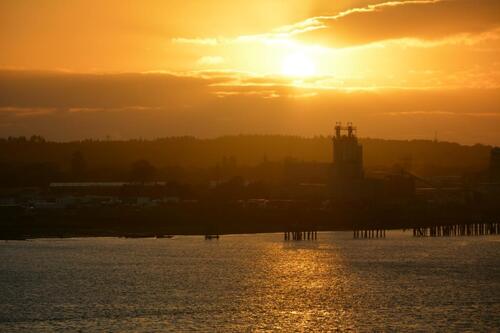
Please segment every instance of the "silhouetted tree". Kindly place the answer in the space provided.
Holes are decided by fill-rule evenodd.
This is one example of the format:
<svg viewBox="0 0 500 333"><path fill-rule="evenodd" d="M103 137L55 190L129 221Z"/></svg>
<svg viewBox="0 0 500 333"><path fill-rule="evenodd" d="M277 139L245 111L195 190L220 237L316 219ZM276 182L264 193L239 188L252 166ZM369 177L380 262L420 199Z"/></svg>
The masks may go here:
<svg viewBox="0 0 500 333"><path fill-rule="evenodd" d="M218 198L223 199L232 199L243 198L245 194L245 181L241 176L236 176L225 182L220 184L216 187L214 191L214 195Z"/></svg>
<svg viewBox="0 0 500 333"><path fill-rule="evenodd" d="M24 165L20 170L21 184L29 186L47 186L51 182L56 181L60 178L60 173L56 165L49 163L33 163L35 164Z"/></svg>
<svg viewBox="0 0 500 333"><path fill-rule="evenodd" d="M37 135L32 135L29 140L32 143L44 143L46 142L45 138L41 137L43 136Z"/></svg>
<svg viewBox="0 0 500 333"><path fill-rule="evenodd" d="M151 163L146 160L138 160L132 164L131 172L130 174L130 178L132 181L139 182L145 182L154 180L156 173L156 169Z"/></svg>
<svg viewBox="0 0 500 333"><path fill-rule="evenodd" d="M75 180L81 180L84 178L86 171L86 162L84 157L81 151L76 151L72 154L71 161L71 168L72 178Z"/></svg>

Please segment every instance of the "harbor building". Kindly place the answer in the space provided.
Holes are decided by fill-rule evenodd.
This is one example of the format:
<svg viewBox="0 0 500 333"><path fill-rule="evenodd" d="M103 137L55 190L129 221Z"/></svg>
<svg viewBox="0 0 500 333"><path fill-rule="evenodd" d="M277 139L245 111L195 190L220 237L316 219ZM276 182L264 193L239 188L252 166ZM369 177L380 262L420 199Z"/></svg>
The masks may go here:
<svg viewBox="0 0 500 333"><path fill-rule="evenodd" d="M363 158L363 150L361 145L358 141L356 130L352 123L347 123L347 126L342 126L341 122L337 122L335 126L335 132L332 139L333 143L333 159L331 183L331 193L334 200L353 200L361 198L363 194L364 181Z"/></svg>
<svg viewBox="0 0 500 333"><path fill-rule="evenodd" d="M356 128L350 123L343 127L339 121L335 127L335 134L333 138L333 159L334 177L338 179L351 180L358 180L363 179L364 175L363 166L363 151L362 147L358 142L356 134Z"/></svg>
<svg viewBox="0 0 500 333"><path fill-rule="evenodd" d="M357 201L362 200L370 202L393 202L408 201L413 199L415 195L415 176L402 169L397 172L388 172L381 175L366 177L363 163L363 146L358 142L357 129L353 124L349 122L344 127L341 122L337 122L334 129L334 135L332 139L333 147L333 160L330 185L331 198L335 201Z"/></svg>

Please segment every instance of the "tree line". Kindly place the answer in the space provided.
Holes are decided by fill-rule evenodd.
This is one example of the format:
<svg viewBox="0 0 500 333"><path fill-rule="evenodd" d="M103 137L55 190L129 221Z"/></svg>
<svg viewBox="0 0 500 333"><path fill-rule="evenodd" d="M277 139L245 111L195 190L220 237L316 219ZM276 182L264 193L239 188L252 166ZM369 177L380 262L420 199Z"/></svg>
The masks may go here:
<svg viewBox="0 0 500 333"><path fill-rule="evenodd" d="M271 181L287 181L291 179L307 182L321 182L325 177L332 159L332 147L331 136L305 137L273 135L243 135L204 139L189 137L173 137L150 140L87 140L67 142L54 142L37 135L29 137L16 137L0 138L0 186L38 186L54 181L153 181L177 181L193 183L235 177L247 179ZM425 140L412 140L404 141L363 138L359 140L363 147L365 168L369 171L388 168L399 165L421 175L460 175L482 171L488 167L491 146L482 145L467 146L454 143Z"/></svg>

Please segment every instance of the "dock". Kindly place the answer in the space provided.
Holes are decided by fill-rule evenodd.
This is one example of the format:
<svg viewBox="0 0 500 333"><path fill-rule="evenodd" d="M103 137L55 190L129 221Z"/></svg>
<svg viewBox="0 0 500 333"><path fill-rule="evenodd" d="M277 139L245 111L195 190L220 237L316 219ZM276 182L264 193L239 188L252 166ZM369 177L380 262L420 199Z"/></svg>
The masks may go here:
<svg viewBox="0 0 500 333"><path fill-rule="evenodd" d="M476 223L464 224L446 225L442 225L423 227L413 228L413 237L441 237L464 236L475 236L496 235L500 234L500 223L496 222L492 222L488 223Z"/></svg>
<svg viewBox="0 0 500 333"><path fill-rule="evenodd" d="M286 231L288 232L284 232L284 240L286 241L290 241L290 240L294 241L311 240L317 240L317 231Z"/></svg>
<svg viewBox="0 0 500 333"><path fill-rule="evenodd" d="M385 238L386 236L386 230L384 229L357 229L353 230L353 238L356 239L366 239L381 238Z"/></svg>

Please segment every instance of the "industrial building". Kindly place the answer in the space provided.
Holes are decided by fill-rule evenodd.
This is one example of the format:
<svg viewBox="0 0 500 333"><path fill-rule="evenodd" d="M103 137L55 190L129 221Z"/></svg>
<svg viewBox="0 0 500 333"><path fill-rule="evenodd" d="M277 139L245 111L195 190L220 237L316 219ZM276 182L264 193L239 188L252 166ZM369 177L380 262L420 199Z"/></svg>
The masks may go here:
<svg viewBox="0 0 500 333"><path fill-rule="evenodd" d="M365 177L363 165L363 146L358 142L357 133L357 128L350 121L345 127L338 121L335 126L335 133L332 139L333 143L333 159L331 183L330 187L331 191L332 199L338 201L356 201L360 200L379 201L393 201L410 200L414 198L415 194L415 180L413 176L404 170L398 173L389 173L376 177Z"/></svg>
<svg viewBox="0 0 500 333"><path fill-rule="evenodd" d="M333 143L333 162L331 178L331 195L334 200L356 200L362 197L365 192L363 190L364 186L363 153L362 147L358 142L356 133L356 129L350 122L345 127L338 121L335 126L335 133L332 139Z"/></svg>
<svg viewBox="0 0 500 333"><path fill-rule="evenodd" d="M362 147L358 142L356 134L356 128L350 122L344 127L338 121L335 127L335 134L333 138L333 157L334 177L340 180L357 180L362 179L364 175L363 166L363 151Z"/></svg>

